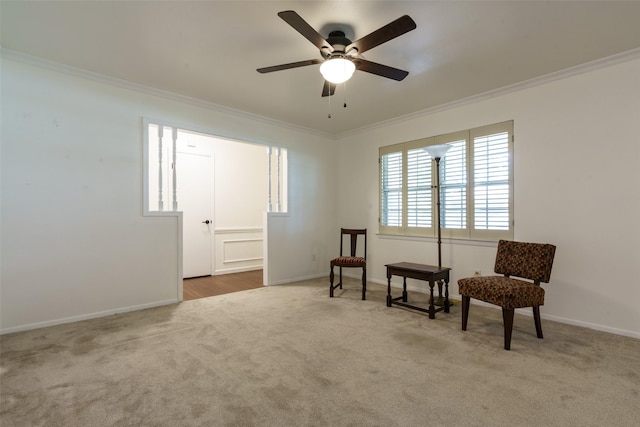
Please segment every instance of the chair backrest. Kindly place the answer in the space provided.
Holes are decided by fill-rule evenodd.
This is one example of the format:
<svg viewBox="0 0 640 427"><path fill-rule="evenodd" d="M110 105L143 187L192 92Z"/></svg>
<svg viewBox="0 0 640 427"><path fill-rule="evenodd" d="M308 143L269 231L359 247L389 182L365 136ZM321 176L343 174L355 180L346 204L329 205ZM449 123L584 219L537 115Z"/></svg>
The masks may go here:
<svg viewBox="0 0 640 427"><path fill-rule="evenodd" d="M494 271L498 274L503 274L509 276L515 276L532 280L539 285L540 282L549 283L556 247L550 244L533 243L499 240Z"/></svg>
<svg viewBox="0 0 640 427"><path fill-rule="evenodd" d="M350 256L355 258L357 247L357 240L359 235L364 235L364 254L363 258L366 259L367 237L367 229L349 229L341 228L340 249L340 256L344 256L343 251L343 243L345 234L350 236Z"/></svg>

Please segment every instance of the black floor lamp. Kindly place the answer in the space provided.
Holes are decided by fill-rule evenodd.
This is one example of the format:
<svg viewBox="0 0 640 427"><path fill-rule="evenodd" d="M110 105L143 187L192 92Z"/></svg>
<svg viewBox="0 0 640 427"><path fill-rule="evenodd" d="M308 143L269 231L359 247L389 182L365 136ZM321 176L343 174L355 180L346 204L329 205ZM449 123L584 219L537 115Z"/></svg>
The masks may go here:
<svg viewBox="0 0 640 427"><path fill-rule="evenodd" d="M437 210L436 215L438 255L438 267L442 268L441 239L441 206L440 183L440 160L444 157L446 153L452 146L447 144L441 145L434 145L424 148L436 163L436 200ZM434 303L440 305L444 304L442 296L442 282L438 283L439 295Z"/></svg>
<svg viewBox="0 0 640 427"><path fill-rule="evenodd" d="M435 160L436 166L436 197L437 209L436 216L437 220L438 266L442 268L441 245L441 218L440 173L440 161L451 147L451 145L445 144L441 145L433 145L425 148L429 155Z"/></svg>

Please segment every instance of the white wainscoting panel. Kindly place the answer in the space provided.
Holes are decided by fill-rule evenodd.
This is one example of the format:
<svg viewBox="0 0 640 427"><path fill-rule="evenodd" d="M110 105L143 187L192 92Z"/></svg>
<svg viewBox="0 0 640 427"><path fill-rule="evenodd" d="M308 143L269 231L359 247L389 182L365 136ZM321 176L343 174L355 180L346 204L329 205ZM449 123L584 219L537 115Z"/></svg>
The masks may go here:
<svg viewBox="0 0 640 427"><path fill-rule="evenodd" d="M236 228L232 229L228 228L222 229L216 228L215 233L215 275L263 269L263 232L262 228Z"/></svg>

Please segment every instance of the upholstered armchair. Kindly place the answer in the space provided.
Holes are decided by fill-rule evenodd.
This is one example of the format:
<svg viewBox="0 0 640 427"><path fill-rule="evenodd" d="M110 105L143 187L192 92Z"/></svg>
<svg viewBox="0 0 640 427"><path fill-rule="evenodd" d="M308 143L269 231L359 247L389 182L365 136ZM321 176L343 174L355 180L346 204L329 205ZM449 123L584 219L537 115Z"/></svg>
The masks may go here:
<svg viewBox="0 0 640 427"><path fill-rule="evenodd" d="M500 240L498 246L494 271L503 276L483 276L467 278L458 280L459 293L462 297L462 330L466 331L468 319L470 300L472 298L502 307L504 330L504 348L509 351L513 326L514 312L515 308L532 307L535 326L538 338L543 338L539 307L544 304L545 290L540 286L540 282L549 283L555 252L555 246L550 244L531 243Z"/></svg>

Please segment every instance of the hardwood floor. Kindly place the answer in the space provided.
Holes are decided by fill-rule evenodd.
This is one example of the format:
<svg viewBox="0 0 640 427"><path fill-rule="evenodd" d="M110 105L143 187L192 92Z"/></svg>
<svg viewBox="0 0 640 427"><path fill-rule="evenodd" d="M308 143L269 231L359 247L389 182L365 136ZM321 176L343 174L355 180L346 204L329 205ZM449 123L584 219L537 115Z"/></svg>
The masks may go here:
<svg viewBox="0 0 640 427"><path fill-rule="evenodd" d="M184 301L241 291L258 288L263 286L263 270L252 271L212 276L184 279L183 284L183 299Z"/></svg>

